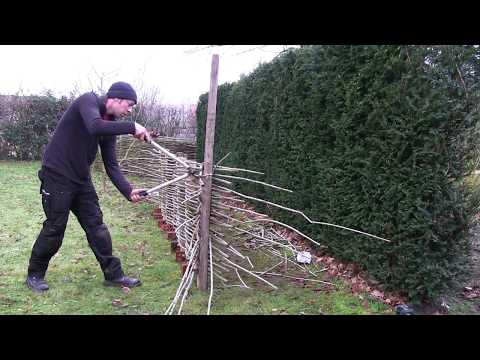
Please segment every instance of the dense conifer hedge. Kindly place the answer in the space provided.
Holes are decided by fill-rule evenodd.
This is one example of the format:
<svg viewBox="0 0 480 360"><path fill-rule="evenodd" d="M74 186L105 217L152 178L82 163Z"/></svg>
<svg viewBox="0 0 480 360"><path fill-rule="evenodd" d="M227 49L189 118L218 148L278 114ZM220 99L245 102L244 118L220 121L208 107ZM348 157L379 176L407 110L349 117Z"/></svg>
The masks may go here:
<svg viewBox="0 0 480 360"><path fill-rule="evenodd" d="M329 252L342 260L357 263L389 288L404 292L415 299L435 297L467 273L470 247L467 233L476 209L473 194L465 184L466 177L476 166L479 95L479 49L472 46L307 46L282 54L269 63L260 65L255 71L237 82L220 86L218 91L215 145L216 160L231 152L223 164L262 171L266 174L261 180L294 190L294 195L238 181L239 190L303 211L313 219L347 226L390 239L389 243L338 229L309 224L303 217L257 205L260 209L298 228L326 245ZM208 93L200 97L197 113L198 158L202 160Z"/></svg>

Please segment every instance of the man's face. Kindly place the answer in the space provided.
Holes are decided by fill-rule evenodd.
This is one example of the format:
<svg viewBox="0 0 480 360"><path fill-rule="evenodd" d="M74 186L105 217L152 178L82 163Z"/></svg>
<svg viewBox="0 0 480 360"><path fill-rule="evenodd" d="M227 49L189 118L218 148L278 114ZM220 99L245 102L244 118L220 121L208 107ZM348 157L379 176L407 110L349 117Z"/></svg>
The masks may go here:
<svg viewBox="0 0 480 360"><path fill-rule="evenodd" d="M134 100L120 99L114 98L110 104L109 113L113 115L114 117L119 118L126 116L130 114L135 104Z"/></svg>

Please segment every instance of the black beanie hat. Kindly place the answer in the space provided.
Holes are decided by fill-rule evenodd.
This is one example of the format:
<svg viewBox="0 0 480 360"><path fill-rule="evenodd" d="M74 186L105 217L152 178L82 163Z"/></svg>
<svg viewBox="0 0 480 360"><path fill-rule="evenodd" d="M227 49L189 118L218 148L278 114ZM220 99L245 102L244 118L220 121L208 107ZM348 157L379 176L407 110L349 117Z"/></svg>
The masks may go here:
<svg viewBox="0 0 480 360"><path fill-rule="evenodd" d="M137 96L135 91L134 90L131 85L125 82L117 82L113 84L112 84L106 95L107 95L107 98L116 98L132 100L136 103L137 103Z"/></svg>

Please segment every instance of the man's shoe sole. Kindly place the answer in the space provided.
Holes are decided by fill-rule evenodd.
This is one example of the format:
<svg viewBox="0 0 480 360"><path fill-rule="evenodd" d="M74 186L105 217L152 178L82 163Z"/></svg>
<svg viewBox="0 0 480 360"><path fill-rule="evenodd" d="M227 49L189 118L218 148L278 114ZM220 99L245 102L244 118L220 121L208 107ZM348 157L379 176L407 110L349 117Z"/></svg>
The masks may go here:
<svg viewBox="0 0 480 360"><path fill-rule="evenodd" d="M26 281L27 287L33 291L33 292L38 293L43 293L49 290L49 288L43 290L37 289L31 286L28 281Z"/></svg>
<svg viewBox="0 0 480 360"><path fill-rule="evenodd" d="M126 287L130 288L137 287L143 284L140 281L138 284L132 285L130 286L119 283L109 281L105 280L107 281L104 281L104 286L111 287Z"/></svg>

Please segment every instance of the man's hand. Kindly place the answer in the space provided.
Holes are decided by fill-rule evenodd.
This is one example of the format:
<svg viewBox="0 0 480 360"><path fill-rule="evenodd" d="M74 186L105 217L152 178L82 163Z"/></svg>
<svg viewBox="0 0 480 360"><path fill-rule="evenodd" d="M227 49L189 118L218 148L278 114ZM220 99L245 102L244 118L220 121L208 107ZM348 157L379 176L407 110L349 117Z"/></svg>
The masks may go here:
<svg viewBox="0 0 480 360"><path fill-rule="evenodd" d="M139 195L140 192L147 190L148 189L133 189L130 195L130 198L132 202L138 202L143 200L147 198L144 196Z"/></svg>
<svg viewBox="0 0 480 360"><path fill-rule="evenodd" d="M151 139L150 133L146 130L146 128L139 124L135 122L135 135L134 135L136 139L147 141L149 142Z"/></svg>

